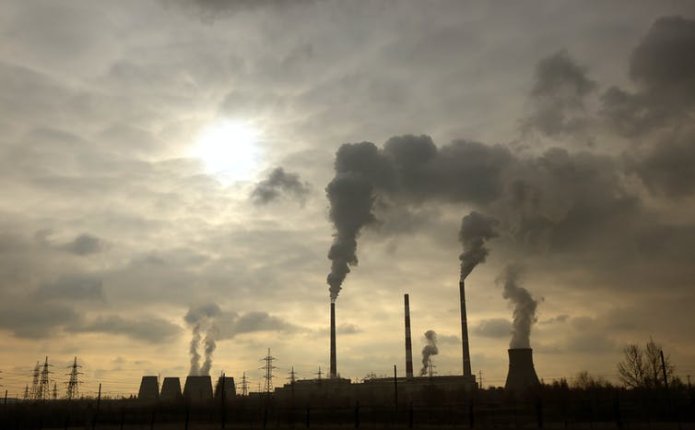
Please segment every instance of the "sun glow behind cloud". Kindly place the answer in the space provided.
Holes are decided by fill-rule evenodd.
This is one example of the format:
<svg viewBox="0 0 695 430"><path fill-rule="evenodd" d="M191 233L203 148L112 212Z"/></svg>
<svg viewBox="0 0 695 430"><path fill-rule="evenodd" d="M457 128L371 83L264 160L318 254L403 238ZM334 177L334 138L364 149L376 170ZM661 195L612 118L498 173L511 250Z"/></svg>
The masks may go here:
<svg viewBox="0 0 695 430"><path fill-rule="evenodd" d="M261 134L258 129L247 123L227 120L223 120L211 124L202 129L198 135L190 155L201 160L207 172L213 175L221 181L227 183L250 180L259 169L261 153L259 146L259 141Z"/></svg>

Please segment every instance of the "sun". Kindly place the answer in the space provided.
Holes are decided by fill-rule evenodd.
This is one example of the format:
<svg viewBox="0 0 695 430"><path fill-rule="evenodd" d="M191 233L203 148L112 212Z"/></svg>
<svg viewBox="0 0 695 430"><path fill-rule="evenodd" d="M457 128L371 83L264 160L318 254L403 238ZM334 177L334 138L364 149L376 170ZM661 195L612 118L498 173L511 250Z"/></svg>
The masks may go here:
<svg viewBox="0 0 695 430"><path fill-rule="evenodd" d="M213 123L202 129L196 139L195 144L191 152L192 156L201 160L205 167L206 171L224 182L234 182L252 179L258 168L260 155L259 142L261 133L258 129L247 123L226 120Z"/></svg>

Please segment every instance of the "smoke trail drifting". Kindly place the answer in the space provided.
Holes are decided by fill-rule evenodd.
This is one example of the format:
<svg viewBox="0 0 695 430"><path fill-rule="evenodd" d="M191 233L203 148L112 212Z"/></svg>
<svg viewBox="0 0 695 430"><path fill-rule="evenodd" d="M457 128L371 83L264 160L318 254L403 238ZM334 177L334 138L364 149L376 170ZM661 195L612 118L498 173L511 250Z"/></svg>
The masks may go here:
<svg viewBox="0 0 695 430"><path fill-rule="evenodd" d="M459 234L459 240L463 246L464 252L458 257L461 261L461 269L460 278L462 282L478 264L484 262L489 252L484 246L486 241L498 236L495 229L498 223L497 219L473 211L462 219L461 228Z"/></svg>
<svg viewBox="0 0 695 430"><path fill-rule="evenodd" d="M538 301L534 300L529 291L519 285L519 279L523 269L517 265L508 265L503 274L497 282L504 282L503 297L514 304L512 338L510 342L510 348L530 348L530 336L532 324L536 321L535 315Z"/></svg>
<svg viewBox="0 0 695 430"><path fill-rule="evenodd" d="M192 337L189 348L190 357L190 366L189 375L196 376L200 374L200 360L201 356L198 351L198 345L201 339L199 323L192 328Z"/></svg>
<svg viewBox="0 0 695 430"><path fill-rule="evenodd" d="M216 349L215 332L214 328L207 332L207 334L204 340L204 349L205 359L203 364L200 370L200 375L209 375L212 364L212 357L215 350Z"/></svg>
<svg viewBox="0 0 695 430"><path fill-rule="evenodd" d="M328 185L326 190L331 206L330 217L334 224L336 231L328 256L331 261L331 270L327 278L331 301L334 302L337 298L344 280L350 270L350 266L357 265L358 261L356 254L358 236L361 228L375 219L372 213L373 197L373 187L371 183L359 174L345 173L336 176Z"/></svg>
<svg viewBox="0 0 695 430"><path fill-rule="evenodd" d="M221 312L218 306L214 304L208 304L190 309L183 319L191 326L192 332L192 336L189 348L189 352L191 356L190 363L191 364L189 374L193 376L202 375L208 375L212 365L212 357L216 347L216 339L218 332L214 320ZM198 350L202 340L203 346L204 361L201 367L200 361L202 357ZM203 339L203 333L205 333L205 337Z"/></svg>
<svg viewBox="0 0 695 430"><path fill-rule="evenodd" d="M424 376L427 374L428 368L430 364L431 356L438 354L437 339L437 333L433 330L429 330L425 332L427 344L423 347L422 352L422 367L420 372L420 376Z"/></svg>

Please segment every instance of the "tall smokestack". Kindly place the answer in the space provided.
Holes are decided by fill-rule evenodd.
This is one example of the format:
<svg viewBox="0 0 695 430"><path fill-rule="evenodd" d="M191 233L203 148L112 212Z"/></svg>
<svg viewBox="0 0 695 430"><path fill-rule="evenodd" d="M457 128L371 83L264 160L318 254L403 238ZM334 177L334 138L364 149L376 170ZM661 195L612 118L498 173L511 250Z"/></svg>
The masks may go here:
<svg viewBox="0 0 695 430"><path fill-rule="evenodd" d="M405 320L405 342L406 364L406 378L413 378L413 361L412 354L411 331L410 318L409 299L409 295L404 293Z"/></svg>
<svg viewBox="0 0 695 430"><path fill-rule="evenodd" d="M335 303L331 301L330 312L330 378L333 379L337 377L337 370L336 347L336 335L335 312Z"/></svg>
<svg viewBox="0 0 695 430"><path fill-rule="evenodd" d="M469 343L467 321L465 294L465 284L463 280L460 280L459 284L460 290L460 301L461 323L462 339L463 361L463 371L464 377L472 377L472 373L470 359Z"/></svg>

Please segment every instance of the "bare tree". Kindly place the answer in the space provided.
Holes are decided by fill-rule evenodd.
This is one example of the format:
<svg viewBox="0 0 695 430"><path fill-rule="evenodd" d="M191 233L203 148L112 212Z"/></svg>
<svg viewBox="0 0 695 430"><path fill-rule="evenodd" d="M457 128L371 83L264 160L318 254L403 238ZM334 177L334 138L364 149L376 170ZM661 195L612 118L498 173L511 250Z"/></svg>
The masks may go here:
<svg viewBox="0 0 695 430"><path fill-rule="evenodd" d="M656 388L664 385L661 357L662 348L651 339L643 349L638 344L630 344L625 347L623 351L624 355L623 360L619 362L617 366L619 379L626 386L630 388ZM675 368L671 363L669 356L665 356L664 360L666 376L669 381L672 380Z"/></svg>

